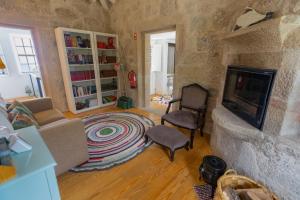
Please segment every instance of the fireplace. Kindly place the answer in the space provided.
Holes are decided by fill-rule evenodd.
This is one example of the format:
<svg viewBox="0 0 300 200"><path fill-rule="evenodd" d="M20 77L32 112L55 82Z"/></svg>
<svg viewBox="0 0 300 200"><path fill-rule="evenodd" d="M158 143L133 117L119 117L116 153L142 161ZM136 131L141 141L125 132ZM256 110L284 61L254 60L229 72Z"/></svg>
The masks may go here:
<svg viewBox="0 0 300 200"><path fill-rule="evenodd" d="M238 66L229 66L227 72L222 104L228 109L235 114L253 126L261 130L263 126L265 116L269 98L272 89L274 78L276 74L276 70L272 70L258 69L248 67Z"/></svg>

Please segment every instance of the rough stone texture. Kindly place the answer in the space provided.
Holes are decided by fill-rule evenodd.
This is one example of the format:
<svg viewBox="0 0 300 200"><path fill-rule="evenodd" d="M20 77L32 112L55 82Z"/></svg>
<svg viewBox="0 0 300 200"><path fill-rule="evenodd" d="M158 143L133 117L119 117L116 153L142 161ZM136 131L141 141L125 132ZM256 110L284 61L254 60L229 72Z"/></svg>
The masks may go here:
<svg viewBox="0 0 300 200"><path fill-rule="evenodd" d="M119 36L120 43L126 51L126 55L121 56L122 62L127 63L128 70L135 70L138 75L138 89L134 90L128 89L128 95L133 98L137 106L143 106L144 102L145 91L139 89L145 86L145 78L148 77L143 68L144 62L140 60L139 55L143 55L143 42L142 38L144 32L161 30L172 27L176 27L177 35L176 66L174 84L174 95L178 97L182 86L195 82L200 84L210 90L209 106L208 113L206 120L205 132L211 132L212 128L211 112L219 99L218 97L222 92L222 80L225 73L225 69L222 65L224 59L222 49L224 42L218 39L233 29L236 18L243 13L246 6L250 6L263 13L270 11L274 11L276 17L288 14L295 14L300 12L295 6L298 3L294 0L243 0L239 1L229 0L224 1L218 0L209 1L189 0L123 0L118 2L111 8L111 24L112 28ZM248 33L246 42L242 37L238 40L231 41L238 53L231 49L229 51L235 59L236 63L244 63L248 65L278 69L282 64L282 59L287 59L277 55L273 48L277 45L281 48L281 39L278 34L274 36L273 29L265 29L256 34ZM134 32L138 33L138 41L133 40L133 36ZM259 37L268 33L269 37ZM256 41L257 45L251 45L252 41ZM263 56L267 56L270 58L265 60ZM273 38L271 42L268 38Z"/></svg>
<svg viewBox="0 0 300 200"><path fill-rule="evenodd" d="M0 0L0 11L1 15L0 19L0 23L5 24L26 26L33 29L34 36L39 58L40 66L43 79L47 95L51 96L56 107L57 107L63 111L67 110L65 92L56 43L54 29L59 26L80 29L103 32L111 32L110 25L109 26L110 19L109 15L103 10L99 3L91 4L84 0L32 0L28 1L20 0Z"/></svg>
<svg viewBox="0 0 300 200"><path fill-rule="evenodd" d="M127 64L128 70L136 70L140 81L138 87L143 87L145 78L148 75L144 73L142 68L138 68L139 62L138 54L139 54L139 40L133 40L133 35L136 31L139 37L142 37L142 33L152 31L161 30L176 26L177 36L177 45L174 87L175 96L179 96L180 90L183 86L192 83L198 83L209 89L210 93L208 114L206 120L205 132L210 132L212 129L211 110L215 107L217 98L219 91L220 80L224 73L221 63L221 44L218 38L220 34L231 29L234 20L232 16L236 15L236 12L242 12L244 7L249 3L245 0L237 2L233 0L228 0L224 1L220 0L207 1L191 0L123 0L118 2L112 7L111 14L111 24L112 28L119 36L120 43L126 50L126 57L122 56L122 61ZM129 89L128 94L133 97L137 105L142 106L140 101L143 91Z"/></svg>
<svg viewBox="0 0 300 200"><path fill-rule="evenodd" d="M300 156L299 137L297 141L292 141L296 138L285 138L281 136L274 137L273 135L266 134L252 127L223 107L217 107L213 113L213 117L215 124L213 133L211 137L211 145L214 150L214 153L224 159L228 165L228 167L236 169L239 173L247 175L269 187L273 191L283 200L292 200L299 199L300 195Z"/></svg>
<svg viewBox="0 0 300 200"><path fill-rule="evenodd" d="M253 66L259 68L265 68L278 69L264 125L262 132L251 126L220 105L213 112L214 130L211 139L211 145L215 153L225 159L229 166L235 168L241 173L250 176L268 186L272 190L282 199L286 199L291 200L300 198L300 193L299 189L300 185L300 150L299 146L300 138L300 114L299 107L300 83L299 76L300 56L299 52L300 42L299 38L300 32L300 17L295 15L287 15L258 25L253 27L232 33L223 37L224 43L224 49L222 62L225 70L227 65L232 64ZM220 103L223 95L221 93L217 101ZM220 88L224 87L224 76Z"/></svg>

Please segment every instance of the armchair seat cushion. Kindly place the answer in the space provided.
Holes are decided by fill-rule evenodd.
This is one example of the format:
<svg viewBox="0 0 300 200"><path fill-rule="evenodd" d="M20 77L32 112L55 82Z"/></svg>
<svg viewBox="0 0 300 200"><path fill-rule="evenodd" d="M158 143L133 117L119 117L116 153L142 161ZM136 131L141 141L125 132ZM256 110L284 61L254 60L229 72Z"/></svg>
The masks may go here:
<svg viewBox="0 0 300 200"><path fill-rule="evenodd" d="M174 111L162 116L162 120L163 119L172 124L178 126L189 129L197 129L197 118L196 114L190 111L180 110L176 111Z"/></svg>
<svg viewBox="0 0 300 200"><path fill-rule="evenodd" d="M39 125L42 126L59 120L64 119L64 117L62 113L56 109L49 109L51 110L41 111L43 112L34 113L34 116Z"/></svg>

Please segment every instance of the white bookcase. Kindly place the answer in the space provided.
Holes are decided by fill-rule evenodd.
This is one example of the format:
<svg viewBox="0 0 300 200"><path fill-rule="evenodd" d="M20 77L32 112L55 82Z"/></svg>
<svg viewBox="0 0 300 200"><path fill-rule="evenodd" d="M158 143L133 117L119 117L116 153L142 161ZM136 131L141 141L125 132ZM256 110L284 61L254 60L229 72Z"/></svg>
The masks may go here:
<svg viewBox="0 0 300 200"><path fill-rule="evenodd" d="M75 114L105 106L114 105L119 95L120 82L118 73L114 69L114 65L119 61L118 50L118 35L66 28L59 27L55 29L56 38L61 65L67 99L69 110Z"/></svg>

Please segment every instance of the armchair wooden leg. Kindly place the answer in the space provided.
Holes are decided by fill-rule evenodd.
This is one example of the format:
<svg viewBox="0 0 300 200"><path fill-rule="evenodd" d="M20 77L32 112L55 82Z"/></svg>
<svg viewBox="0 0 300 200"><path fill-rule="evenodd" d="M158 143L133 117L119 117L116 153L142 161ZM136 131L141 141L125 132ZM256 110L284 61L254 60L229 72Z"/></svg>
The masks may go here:
<svg viewBox="0 0 300 200"><path fill-rule="evenodd" d="M149 139L147 135L145 135L145 144L147 144Z"/></svg>
<svg viewBox="0 0 300 200"><path fill-rule="evenodd" d="M201 126L200 131L201 137L205 136L204 135L203 130L204 126Z"/></svg>
<svg viewBox="0 0 300 200"><path fill-rule="evenodd" d="M191 135L190 144L190 148L193 149L193 144L195 132L195 130L191 130Z"/></svg>
<svg viewBox="0 0 300 200"><path fill-rule="evenodd" d="M174 151L170 149L170 161L173 162L174 161L175 149Z"/></svg>
<svg viewBox="0 0 300 200"><path fill-rule="evenodd" d="M166 120L162 119L161 120L161 125L164 125L164 121Z"/></svg>

